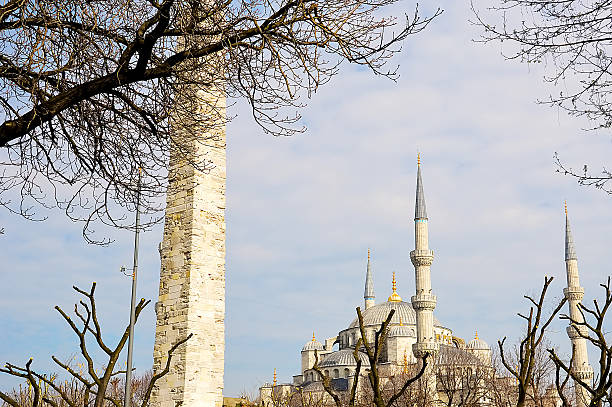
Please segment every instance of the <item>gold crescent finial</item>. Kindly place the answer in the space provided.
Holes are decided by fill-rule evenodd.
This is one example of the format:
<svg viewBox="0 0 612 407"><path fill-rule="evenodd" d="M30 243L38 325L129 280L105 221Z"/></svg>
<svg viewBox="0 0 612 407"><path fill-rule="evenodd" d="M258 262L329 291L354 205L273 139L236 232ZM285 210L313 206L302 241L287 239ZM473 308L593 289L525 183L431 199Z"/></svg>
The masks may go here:
<svg viewBox="0 0 612 407"><path fill-rule="evenodd" d="M400 315L399 321L399 325L402 326L403 326L403 324L401 316Z"/></svg>
<svg viewBox="0 0 612 407"><path fill-rule="evenodd" d="M315 333L313 330L312 341L315 342L316 341L315 337Z"/></svg>
<svg viewBox="0 0 612 407"><path fill-rule="evenodd" d="M273 386L276 386L277 382L277 379L276 368L274 368L273 381Z"/></svg>
<svg viewBox="0 0 612 407"><path fill-rule="evenodd" d="M567 209L567 202L565 199L564 204L565 212L566 216L568 214Z"/></svg>
<svg viewBox="0 0 612 407"><path fill-rule="evenodd" d="M370 261L370 248L368 248L368 261Z"/></svg>
<svg viewBox="0 0 612 407"><path fill-rule="evenodd" d="M407 374L408 372L408 366L407 355L406 351L404 351L403 364L403 374Z"/></svg>
<svg viewBox="0 0 612 407"><path fill-rule="evenodd" d="M418 152L417 155L417 163L419 167L421 165L420 156L420 152Z"/></svg>
<svg viewBox="0 0 612 407"><path fill-rule="evenodd" d="M479 332L475 331L475 339L478 339L478 333Z"/></svg>
<svg viewBox="0 0 612 407"><path fill-rule="evenodd" d="M390 297L388 299L389 302L401 302L402 300L402 298L397 294L396 289L396 285L395 272L393 272L392 287L392 293Z"/></svg>

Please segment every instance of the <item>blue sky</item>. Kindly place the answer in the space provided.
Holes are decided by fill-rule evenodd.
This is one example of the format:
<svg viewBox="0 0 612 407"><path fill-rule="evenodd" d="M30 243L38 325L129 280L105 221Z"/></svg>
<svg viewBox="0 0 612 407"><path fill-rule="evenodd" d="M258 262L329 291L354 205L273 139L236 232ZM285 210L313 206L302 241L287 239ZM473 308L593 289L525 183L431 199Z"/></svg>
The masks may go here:
<svg viewBox="0 0 612 407"><path fill-rule="evenodd" d="M608 264L610 228L609 197L599 191L578 186L573 179L554 173L553 152L574 168L601 168L612 153L609 134L582 131L591 124L567 117L564 112L534 103L537 98L545 99L553 89L541 81L546 65L529 66L502 60L500 44L484 46L473 42L479 31L468 23L469 11L466 2L443 2L444 13L425 32L408 40L395 61L402 76L396 84L345 64L333 81L313 96L303 114L309 132L289 138L275 138L262 134L241 102L232 109L239 116L228 126L227 239L226 395L254 394L276 367L280 381L288 381L299 371L299 351L315 330L317 338L332 337L352 321L355 307L362 304L367 248L371 247L377 302L390 295L391 273L397 271L399 293L407 300L414 290L414 273L408 253L414 247L413 220L417 149L422 153L424 185L430 222L430 245L437 255L432 266L432 287L439 298L435 315L459 336L470 340L475 330L490 344L505 336L516 339L521 325L516 313L526 308L522 295L537 292L545 275L556 276L550 298L560 298L564 284L563 239L563 200L567 198L587 300L599 295L598 284L611 274ZM66 359L74 356L77 343L52 307L57 304L70 311L76 298L70 287L73 283L85 288L97 281L99 307L109 340L115 339L128 321L130 280L119 272L119 266L131 263L132 235L126 232L106 231L117 240L110 248L87 246L81 238L81 225L69 222L58 211L46 222L33 224L0 211L0 223L7 233L0 237L0 360L23 364L32 355L39 369L50 369L50 354ZM162 226L142 235L139 296L156 300L159 274L158 244L162 234ZM135 365L140 372L151 366L155 316L151 305L144 313L136 332ZM554 324L551 338L563 349L568 349L562 321ZM395 11L410 11L411 4L403 1ZM0 388L15 384L0 375Z"/></svg>

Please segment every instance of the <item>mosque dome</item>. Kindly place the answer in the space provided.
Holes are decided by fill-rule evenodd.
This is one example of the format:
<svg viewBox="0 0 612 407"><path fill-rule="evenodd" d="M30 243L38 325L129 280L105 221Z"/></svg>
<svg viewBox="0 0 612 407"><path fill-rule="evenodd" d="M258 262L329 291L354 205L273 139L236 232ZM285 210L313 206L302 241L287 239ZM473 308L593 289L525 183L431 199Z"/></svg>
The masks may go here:
<svg viewBox="0 0 612 407"><path fill-rule="evenodd" d="M353 355L353 349L344 349L342 350L336 351L330 354L322 361L320 365L321 367L342 366L356 366L357 364ZM362 367L369 366L369 361L367 356L362 352L358 353L360 359L362 363Z"/></svg>
<svg viewBox="0 0 612 407"><path fill-rule="evenodd" d="M404 325L397 325L399 326L394 326L390 328L388 337L416 337L416 333L414 329Z"/></svg>
<svg viewBox="0 0 612 407"><path fill-rule="evenodd" d="M476 350L489 350L491 349L487 343L483 340L479 338L477 333L476 331L475 338L468 342L466 346L467 349Z"/></svg>
<svg viewBox="0 0 612 407"><path fill-rule="evenodd" d="M388 316L390 311L394 308L395 312L390 323L393 325L400 325L400 320L407 325L416 325L416 313L411 304L403 301L389 301L375 305L362 312L364 322L364 326L380 326L385 321ZM354 328L359 326L359 322L357 318L352 321L349 328ZM441 323L434 316L434 326L443 327Z"/></svg>
<svg viewBox="0 0 612 407"><path fill-rule="evenodd" d="M305 344L302 349L302 351L307 351L316 350L320 351L324 349L323 345L318 341L315 338L314 331L313 334L312 339Z"/></svg>

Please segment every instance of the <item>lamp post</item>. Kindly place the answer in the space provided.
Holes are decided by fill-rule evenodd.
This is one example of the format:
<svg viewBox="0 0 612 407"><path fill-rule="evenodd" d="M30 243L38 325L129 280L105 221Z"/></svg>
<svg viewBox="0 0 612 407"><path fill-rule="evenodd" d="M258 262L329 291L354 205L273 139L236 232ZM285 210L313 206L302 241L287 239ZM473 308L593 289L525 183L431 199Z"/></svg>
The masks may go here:
<svg viewBox="0 0 612 407"><path fill-rule="evenodd" d="M132 280L131 303L130 318L129 333L128 350L127 361L126 380L124 400L124 407L130 407L131 401L131 387L132 365L134 331L135 317L136 295L138 260L139 236L140 212L139 214L140 194L141 170L140 168L139 171L137 188L136 211L135 234L134 247L134 251Z"/></svg>

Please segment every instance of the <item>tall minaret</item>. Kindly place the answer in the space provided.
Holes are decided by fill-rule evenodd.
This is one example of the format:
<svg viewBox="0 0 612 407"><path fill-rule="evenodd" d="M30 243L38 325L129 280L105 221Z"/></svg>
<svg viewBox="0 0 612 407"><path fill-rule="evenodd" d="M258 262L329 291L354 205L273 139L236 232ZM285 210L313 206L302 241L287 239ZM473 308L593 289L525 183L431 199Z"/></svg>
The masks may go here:
<svg viewBox="0 0 612 407"><path fill-rule="evenodd" d="M371 307L375 305L375 299L373 282L373 278L371 269L370 254L370 249L368 249L368 253L367 268L365 285L364 296L364 305L366 310Z"/></svg>
<svg viewBox="0 0 612 407"><path fill-rule="evenodd" d="M570 227L567 211L567 204L565 203L566 224L565 233L565 258L567 278L567 288L564 289L564 295L568 302L569 311L571 319L579 323L583 322L584 318L578 307L582 300L584 295L584 288L580 286L576 253L573 238ZM573 373L583 381L590 384L593 377L593 369L589 364L588 357L586 339L579 334L587 335L587 327L580 325L570 324L567 329L568 336L570 337L572 344L572 350L573 364L571 368ZM577 407L584 407L588 405L590 400L588 391L575 382L576 402Z"/></svg>
<svg viewBox="0 0 612 407"><path fill-rule="evenodd" d="M427 353L434 355L439 349L439 344L435 341L435 337L433 327L433 311L436 305L436 296L432 294L430 271L430 267L433 261L433 251L429 250L428 239L428 220L426 210L425 200L421 175L420 154L418 160L417 180L415 214L415 250L410 252L410 257L415 269L416 295L411 298L412 305L416 312L417 326L417 341L413 346L413 352L416 357L421 357ZM432 361L430 357L429 361L430 365Z"/></svg>

